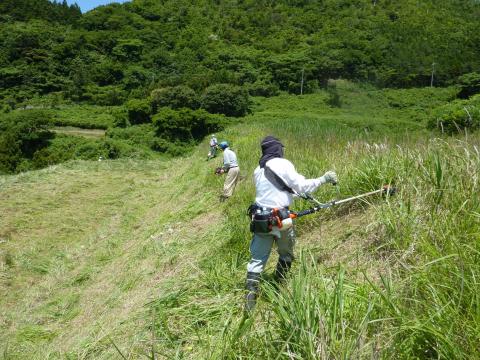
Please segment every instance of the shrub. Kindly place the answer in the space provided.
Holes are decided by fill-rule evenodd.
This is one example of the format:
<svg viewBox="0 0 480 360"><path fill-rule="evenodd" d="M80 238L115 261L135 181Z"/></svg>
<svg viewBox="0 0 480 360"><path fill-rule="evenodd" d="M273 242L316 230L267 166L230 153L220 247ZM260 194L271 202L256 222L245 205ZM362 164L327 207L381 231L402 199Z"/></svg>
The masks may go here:
<svg viewBox="0 0 480 360"><path fill-rule="evenodd" d="M106 137L111 139L120 140L130 145L134 146L138 146L147 148L151 148L155 139L155 127L151 124L143 124L139 125L136 125L124 128L112 128L107 131Z"/></svg>
<svg viewBox="0 0 480 360"><path fill-rule="evenodd" d="M50 112L42 110L30 110L26 111L20 111L14 112L4 115L0 118L0 172L9 173L18 171L17 167L26 159L31 159L36 152L47 145L49 139L53 138L53 133L49 131L52 116Z"/></svg>
<svg viewBox="0 0 480 360"><path fill-rule="evenodd" d="M335 80L328 80L327 86L326 89L329 96L327 102L331 107L335 107L340 108L342 105L340 97L340 95L337 88L337 84Z"/></svg>
<svg viewBox="0 0 480 360"><path fill-rule="evenodd" d="M429 120L428 125L431 128L437 128L442 131L450 134L467 129L472 130L480 128L480 95L476 95L469 100L460 100L454 101L448 104L435 109L433 117Z"/></svg>
<svg viewBox="0 0 480 360"><path fill-rule="evenodd" d="M112 111L112 115L114 119L113 122L113 126L115 127L124 128L131 125L128 118L128 113L126 108L125 107L121 107Z"/></svg>
<svg viewBox="0 0 480 360"><path fill-rule="evenodd" d="M157 115L153 116L153 122L158 135L173 142L177 141L186 142L190 142L201 139L209 133L216 132L222 128L223 118L221 117L210 114L203 110L193 110L185 108L177 111L169 108L162 108Z"/></svg>
<svg viewBox="0 0 480 360"><path fill-rule="evenodd" d="M106 157L110 159L114 159L126 157L133 158L147 158L151 157L151 153L147 149L133 145L127 142L121 140L108 138L110 139L106 139L102 146L102 150L106 152Z"/></svg>
<svg viewBox="0 0 480 360"><path fill-rule="evenodd" d="M248 92L243 88L228 84L216 84L206 88L206 89L202 97L202 107L210 113L222 114L229 116L239 117L248 114L250 103Z"/></svg>
<svg viewBox="0 0 480 360"><path fill-rule="evenodd" d="M0 104L0 113L9 113L12 109L8 104Z"/></svg>
<svg viewBox="0 0 480 360"><path fill-rule="evenodd" d="M106 86L102 87L95 87L96 92L91 95L92 100L95 105L113 106L120 105L125 101L126 94L120 87L116 86Z"/></svg>
<svg viewBox="0 0 480 360"><path fill-rule="evenodd" d="M254 96L270 97L275 96L279 94L279 89L277 85L268 82L260 81L260 80L253 83L247 85L247 87L249 95Z"/></svg>
<svg viewBox="0 0 480 360"><path fill-rule="evenodd" d="M176 86L174 87L167 87L153 90L151 94L151 101L153 112L157 112L157 109L164 107L169 107L173 109L187 108L196 109L199 107L198 97L194 90L187 86Z"/></svg>
<svg viewBox="0 0 480 360"><path fill-rule="evenodd" d="M181 143L175 142L169 142L168 140L160 138L156 138L153 143L152 145L152 149L156 151L168 154L172 156L179 156L185 153L185 149L186 145Z"/></svg>
<svg viewBox="0 0 480 360"><path fill-rule="evenodd" d="M42 149L36 152L32 160L32 168L41 168L55 164L68 161L73 159L96 160L101 156L106 157L106 151L101 147L102 141L75 136L70 136L61 134L57 134L54 139L50 140L49 146Z"/></svg>
<svg viewBox="0 0 480 360"><path fill-rule="evenodd" d="M469 73L459 77L458 82L460 86L460 91L458 95L459 98L466 99L471 96L475 94L480 93L480 73L472 72L474 73Z"/></svg>
<svg viewBox="0 0 480 360"><path fill-rule="evenodd" d="M149 103L147 100L139 99L132 99L127 102L126 106L128 113L128 118L131 124L137 124L146 123L150 121L151 108Z"/></svg>
<svg viewBox="0 0 480 360"><path fill-rule="evenodd" d="M114 120L114 112L118 110L116 108L100 106L82 105L75 105L73 106L63 107L55 112L54 124L58 126L72 126L91 129L106 129L109 127L113 126Z"/></svg>

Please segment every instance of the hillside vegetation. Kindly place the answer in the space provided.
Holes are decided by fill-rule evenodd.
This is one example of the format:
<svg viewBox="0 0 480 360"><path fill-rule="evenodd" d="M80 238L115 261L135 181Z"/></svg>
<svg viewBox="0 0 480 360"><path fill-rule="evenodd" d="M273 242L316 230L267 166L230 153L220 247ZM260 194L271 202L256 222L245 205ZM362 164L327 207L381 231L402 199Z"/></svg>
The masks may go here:
<svg viewBox="0 0 480 360"><path fill-rule="evenodd" d="M478 357L480 332L480 242L480 169L479 136L466 131L449 138L425 128L431 110L456 96L456 89L374 90L343 83L336 98L327 93L255 99L254 114L219 134L219 138L229 140L238 155L243 177L232 199L225 203L217 202L224 180L212 174L217 163L205 161L208 145L204 142L184 158L148 160L72 161L40 170L0 177L0 348L5 359L109 358L266 359L349 359L353 358L446 359L470 359ZM374 197L321 212L298 221L297 260L285 285L277 289L270 282L275 253L264 278L261 297L255 313L250 319L243 316L244 281L250 236L245 210L255 197L251 176L260 155L259 140L268 133L280 137L286 146L286 156L294 162L299 172L311 177L333 168L340 177L339 187L323 186L316 194L323 201L373 190L388 182L396 185L399 193L393 198ZM302 201L296 201L295 210L309 206ZM331 107L331 100L340 101L342 107Z"/></svg>
<svg viewBox="0 0 480 360"><path fill-rule="evenodd" d="M84 14L74 5L68 6L66 1L30 0L2 0L0 7L0 175L36 169L75 159L84 160L131 158L155 159L181 155L194 148L207 134L219 131L254 111L254 97L272 97L282 94L330 94L329 105L342 108L334 79L344 79L381 88L457 86L456 94L437 102L438 112L430 112L428 127L451 133L480 127L479 97L473 98L480 90L480 61L478 21L480 17L480 3L474 0L376 1L368 0L278 1L196 0L172 1L138 0L98 7ZM415 103L400 91L388 106L406 109ZM107 130L103 132L88 132L81 129ZM94 134L87 139L75 135ZM82 128L75 131L58 127Z"/></svg>
<svg viewBox="0 0 480 360"><path fill-rule="evenodd" d="M280 90L298 94L312 92L326 85L327 79L340 77L373 83L382 87L428 86L432 82L438 86L454 83L458 76L477 71L480 66L478 21L480 10L479 1L422 0L389 1L355 0L289 0L263 1L211 0L139 0L99 7L82 15L77 7L51 3L47 0L3 0L0 7L0 106L8 110L24 104L48 105L66 102L85 102L97 105L120 105L130 99L145 98L152 90L181 85L189 87L201 97L211 85L226 84L245 87L251 95L272 96Z"/></svg>

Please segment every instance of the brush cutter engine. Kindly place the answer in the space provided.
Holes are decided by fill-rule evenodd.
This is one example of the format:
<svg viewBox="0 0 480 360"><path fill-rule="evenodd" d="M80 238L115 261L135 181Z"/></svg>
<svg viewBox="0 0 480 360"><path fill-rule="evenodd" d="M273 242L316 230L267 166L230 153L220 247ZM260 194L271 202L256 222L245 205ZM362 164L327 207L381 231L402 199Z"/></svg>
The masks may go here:
<svg viewBox="0 0 480 360"><path fill-rule="evenodd" d="M253 232L264 233L268 233L272 231L275 227L282 231L289 229L293 225L292 218L290 211L286 208L282 208L278 209L276 208L260 207L253 203L248 209L248 213L251 218L250 229Z"/></svg>

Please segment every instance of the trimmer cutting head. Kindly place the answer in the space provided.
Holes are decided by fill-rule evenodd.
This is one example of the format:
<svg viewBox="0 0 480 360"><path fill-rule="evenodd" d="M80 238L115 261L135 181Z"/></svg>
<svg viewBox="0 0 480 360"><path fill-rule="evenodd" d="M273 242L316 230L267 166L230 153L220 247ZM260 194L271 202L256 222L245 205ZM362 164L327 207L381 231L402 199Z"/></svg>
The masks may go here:
<svg viewBox="0 0 480 360"><path fill-rule="evenodd" d="M392 196L397 192L397 188L391 185L384 185L382 189L383 190L382 193L383 194L386 196Z"/></svg>

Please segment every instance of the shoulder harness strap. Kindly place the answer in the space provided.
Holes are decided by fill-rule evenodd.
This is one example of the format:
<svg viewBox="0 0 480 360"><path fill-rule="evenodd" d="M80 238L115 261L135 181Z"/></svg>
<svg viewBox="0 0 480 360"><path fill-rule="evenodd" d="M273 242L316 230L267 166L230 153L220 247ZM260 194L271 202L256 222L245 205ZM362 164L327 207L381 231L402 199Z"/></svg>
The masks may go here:
<svg viewBox="0 0 480 360"><path fill-rule="evenodd" d="M274 185L278 190L282 191L286 191L292 194L295 194L295 191L286 184L284 180L280 177L272 170L267 166L265 164L264 170L264 174L268 181Z"/></svg>

